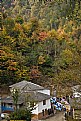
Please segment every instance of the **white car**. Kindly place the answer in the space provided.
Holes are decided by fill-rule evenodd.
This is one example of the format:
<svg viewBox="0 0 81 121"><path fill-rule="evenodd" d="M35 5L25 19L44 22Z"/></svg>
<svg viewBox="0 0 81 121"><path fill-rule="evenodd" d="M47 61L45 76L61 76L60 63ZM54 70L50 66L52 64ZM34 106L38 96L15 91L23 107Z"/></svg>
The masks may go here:
<svg viewBox="0 0 81 121"><path fill-rule="evenodd" d="M2 119L6 119L9 118L9 114L7 113L1 113L1 117Z"/></svg>

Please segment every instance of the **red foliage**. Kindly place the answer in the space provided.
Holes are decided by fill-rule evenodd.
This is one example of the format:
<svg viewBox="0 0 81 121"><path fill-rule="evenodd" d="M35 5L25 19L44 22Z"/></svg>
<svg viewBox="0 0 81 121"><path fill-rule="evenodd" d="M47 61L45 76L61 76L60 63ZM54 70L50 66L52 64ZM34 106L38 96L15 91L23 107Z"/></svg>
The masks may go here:
<svg viewBox="0 0 81 121"><path fill-rule="evenodd" d="M38 70L38 66L33 66L30 71L30 78L32 79L39 78L41 74L42 73Z"/></svg>
<svg viewBox="0 0 81 121"><path fill-rule="evenodd" d="M47 37L47 33L45 32L40 32L39 35L39 40L42 41L46 39Z"/></svg>

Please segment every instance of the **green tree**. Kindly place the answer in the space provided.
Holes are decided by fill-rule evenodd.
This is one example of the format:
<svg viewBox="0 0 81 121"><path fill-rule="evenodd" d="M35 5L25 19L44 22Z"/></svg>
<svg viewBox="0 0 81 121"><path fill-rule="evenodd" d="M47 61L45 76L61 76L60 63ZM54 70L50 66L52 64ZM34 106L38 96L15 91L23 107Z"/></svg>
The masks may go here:
<svg viewBox="0 0 81 121"><path fill-rule="evenodd" d="M27 109L19 109L18 111L11 114L10 117L11 120L22 120L31 121L31 111Z"/></svg>

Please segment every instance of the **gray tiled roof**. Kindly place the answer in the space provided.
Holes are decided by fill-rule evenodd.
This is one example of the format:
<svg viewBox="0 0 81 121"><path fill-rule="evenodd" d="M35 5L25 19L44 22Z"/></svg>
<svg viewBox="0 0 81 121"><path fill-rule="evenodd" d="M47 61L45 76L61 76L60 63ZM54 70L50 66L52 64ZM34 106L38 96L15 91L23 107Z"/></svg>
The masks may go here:
<svg viewBox="0 0 81 121"><path fill-rule="evenodd" d="M34 91L32 92L27 92L29 93L26 92L22 94L25 98L27 96L29 101L40 102L44 100L50 99L51 97L51 96L46 94Z"/></svg>
<svg viewBox="0 0 81 121"><path fill-rule="evenodd" d="M79 98L76 98L70 99L70 103L71 107L73 107L75 109L81 109L81 98L77 97Z"/></svg>
<svg viewBox="0 0 81 121"><path fill-rule="evenodd" d="M77 86L73 86L72 89L73 92L77 91L81 91L81 85L75 85Z"/></svg>
<svg viewBox="0 0 81 121"><path fill-rule="evenodd" d="M30 91L41 90L45 88L41 86L33 83L31 82L25 81L21 81L21 82L14 84L8 87L13 88L17 88L21 90L28 91Z"/></svg>
<svg viewBox="0 0 81 121"><path fill-rule="evenodd" d="M3 103L10 104L14 104L14 101L12 96L8 96L10 97L2 98L1 102ZM21 104L25 101L24 100L22 97L19 97L17 104Z"/></svg>
<svg viewBox="0 0 81 121"><path fill-rule="evenodd" d="M25 102L27 98L28 103L29 102L32 102L30 101L36 102L40 102L44 100L50 99L52 97L50 96L49 95L38 92L27 92L29 93L26 92L24 93L22 93L19 98L18 100L18 104L21 104ZM8 96L10 97L4 98L3 97L2 102L4 103L11 104L9 103L13 104L14 102L12 96Z"/></svg>

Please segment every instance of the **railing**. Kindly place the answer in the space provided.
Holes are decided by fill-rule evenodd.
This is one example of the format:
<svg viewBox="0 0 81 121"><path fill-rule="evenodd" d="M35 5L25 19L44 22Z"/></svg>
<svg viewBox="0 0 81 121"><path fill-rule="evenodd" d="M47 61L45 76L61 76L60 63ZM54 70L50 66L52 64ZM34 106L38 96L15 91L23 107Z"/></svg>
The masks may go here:
<svg viewBox="0 0 81 121"><path fill-rule="evenodd" d="M1 109L3 111L14 111L14 109L15 108L11 107L2 106Z"/></svg>

